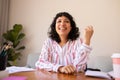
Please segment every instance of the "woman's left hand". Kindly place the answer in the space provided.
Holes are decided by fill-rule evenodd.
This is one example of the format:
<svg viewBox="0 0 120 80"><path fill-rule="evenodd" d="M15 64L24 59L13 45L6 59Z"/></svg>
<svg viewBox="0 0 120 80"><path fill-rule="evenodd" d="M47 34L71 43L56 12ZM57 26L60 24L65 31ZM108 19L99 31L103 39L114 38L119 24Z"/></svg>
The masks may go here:
<svg viewBox="0 0 120 80"><path fill-rule="evenodd" d="M93 28L93 26L89 25L91 26L87 26L84 30L84 36L83 41L86 45L90 45L90 41L94 31Z"/></svg>
<svg viewBox="0 0 120 80"><path fill-rule="evenodd" d="M58 70L59 72L67 74L71 74L74 73L76 69L75 68L73 65L69 65L65 66L61 66Z"/></svg>

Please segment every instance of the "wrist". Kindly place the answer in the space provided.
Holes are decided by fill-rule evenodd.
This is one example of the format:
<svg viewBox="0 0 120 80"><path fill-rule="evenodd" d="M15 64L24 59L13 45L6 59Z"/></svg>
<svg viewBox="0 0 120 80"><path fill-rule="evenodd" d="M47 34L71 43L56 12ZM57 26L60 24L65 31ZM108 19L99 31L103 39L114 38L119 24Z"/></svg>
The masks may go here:
<svg viewBox="0 0 120 80"><path fill-rule="evenodd" d="M86 40L85 39L84 44L89 45L90 45L90 40Z"/></svg>
<svg viewBox="0 0 120 80"><path fill-rule="evenodd" d="M61 65L58 69L58 72L62 72L63 65L62 67Z"/></svg>

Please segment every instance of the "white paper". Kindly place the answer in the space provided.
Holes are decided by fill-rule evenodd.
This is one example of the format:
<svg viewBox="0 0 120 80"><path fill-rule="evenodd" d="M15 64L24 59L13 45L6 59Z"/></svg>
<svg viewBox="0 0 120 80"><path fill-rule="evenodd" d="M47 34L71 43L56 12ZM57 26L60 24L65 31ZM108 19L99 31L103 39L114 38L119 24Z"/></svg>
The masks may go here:
<svg viewBox="0 0 120 80"><path fill-rule="evenodd" d="M89 71L86 71L85 75L88 76L97 77L106 78L110 80L111 80L111 78L107 73L99 71L93 71L87 70Z"/></svg>
<svg viewBox="0 0 120 80"><path fill-rule="evenodd" d="M8 74L12 73L25 71L32 71L36 69L26 67L22 67L12 66L11 67L7 67L7 69L6 70L10 73Z"/></svg>
<svg viewBox="0 0 120 80"><path fill-rule="evenodd" d="M116 78L114 77L114 73L115 72L111 71L107 73L109 74L107 75L110 75L112 78Z"/></svg>

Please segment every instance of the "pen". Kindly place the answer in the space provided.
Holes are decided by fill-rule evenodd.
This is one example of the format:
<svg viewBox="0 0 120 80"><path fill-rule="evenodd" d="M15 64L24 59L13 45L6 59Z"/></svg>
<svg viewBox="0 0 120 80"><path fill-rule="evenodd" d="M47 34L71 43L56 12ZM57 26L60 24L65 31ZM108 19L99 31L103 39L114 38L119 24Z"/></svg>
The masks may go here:
<svg viewBox="0 0 120 80"><path fill-rule="evenodd" d="M4 44L1 50L0 55L1 56L6 56L7 54L7 50L11 48L11 44L9 43L4 43Z"/></svg>

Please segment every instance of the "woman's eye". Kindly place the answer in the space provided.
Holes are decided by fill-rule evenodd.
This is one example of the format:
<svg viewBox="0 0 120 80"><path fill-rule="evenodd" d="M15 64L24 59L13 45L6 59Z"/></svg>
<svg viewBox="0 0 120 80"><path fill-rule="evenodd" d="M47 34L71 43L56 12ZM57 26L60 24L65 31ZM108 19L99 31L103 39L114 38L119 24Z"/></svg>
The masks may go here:
<svg viewBox="0 0 120 80"><path fill-rule="evenodd" d="M56 22L58 23L62 22L60 21L60 20Z"/></svg>
<svg viewBox="0 0 120 80"><path fill-rule="evenodd" d="M67 20L64 22L68 23L71 22Z"/></svg>

